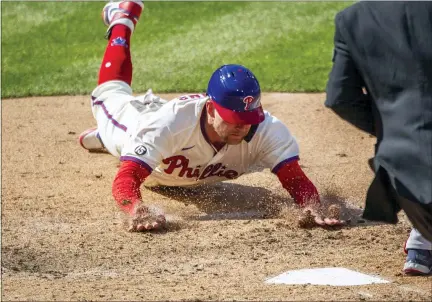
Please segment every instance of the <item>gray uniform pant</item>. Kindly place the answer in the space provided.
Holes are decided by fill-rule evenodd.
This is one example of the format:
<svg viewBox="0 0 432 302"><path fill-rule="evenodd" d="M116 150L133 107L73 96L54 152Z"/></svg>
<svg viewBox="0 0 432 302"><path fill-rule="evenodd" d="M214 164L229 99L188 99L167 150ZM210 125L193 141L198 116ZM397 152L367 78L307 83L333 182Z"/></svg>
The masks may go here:
<svg viewBox="0 0 432 302"><path fill-rule="evenodd" d="M406 249L417 249L428 250L432 250L432 242L429 241L424 237L421 234L417 229L413 228L407 241L406 245Z"/></svg>

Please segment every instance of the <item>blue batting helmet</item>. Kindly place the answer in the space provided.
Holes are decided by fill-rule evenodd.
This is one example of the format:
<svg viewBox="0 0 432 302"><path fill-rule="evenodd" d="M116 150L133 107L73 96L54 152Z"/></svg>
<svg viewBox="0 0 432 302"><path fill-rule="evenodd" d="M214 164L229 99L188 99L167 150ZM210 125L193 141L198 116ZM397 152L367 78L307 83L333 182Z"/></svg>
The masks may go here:
<svg viewBox="0 0 432 302"><path fill-rule="evenodd" d="M224 65L217 69L212 75L208 83L207 94L214 104L217 111L224 121L234 124L260 124L264 119L264 113L260 102L261 94L260 86L258 81L254 74L248 69L241 65L231 65Z"/></svg>

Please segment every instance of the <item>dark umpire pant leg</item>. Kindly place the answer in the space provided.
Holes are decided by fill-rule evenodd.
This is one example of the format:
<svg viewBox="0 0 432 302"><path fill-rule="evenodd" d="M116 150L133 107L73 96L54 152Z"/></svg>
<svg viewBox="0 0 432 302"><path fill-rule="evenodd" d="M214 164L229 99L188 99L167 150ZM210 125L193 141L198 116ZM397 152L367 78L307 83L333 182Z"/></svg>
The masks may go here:
<svg viewBox="0 0 432 302"><path fill-rule="evenodd" d="M399 204L405 212L409 219L413 225L428 241L432 242L432 204L423 204L409 200L399 195L397 199Z"/></svg>
<svg viewBox="0 0 432 302"><path fill-rule="evenodd" d="M398 220L397 214L401 209L396 199L396 197L389 189L391 186L390 181L386 172L381 166L376 173L375 177L370 186L367 193L365 209L363 213L363 218L373 221L379 221L387 223L396 224Z"/></svg>
<svg viewBox="0 0 432 302"><path fill-rule="evenodd" d="M424 204L410 200L399 195L392 185L389 177L385 169L379 167L375 177L367 193L365 211L364 209L363 218L373 221L379 221L387 223L396 224L398 221L397 214L402 208L413 225L427 240L432 241L432 202L428 204Z"/></svg>

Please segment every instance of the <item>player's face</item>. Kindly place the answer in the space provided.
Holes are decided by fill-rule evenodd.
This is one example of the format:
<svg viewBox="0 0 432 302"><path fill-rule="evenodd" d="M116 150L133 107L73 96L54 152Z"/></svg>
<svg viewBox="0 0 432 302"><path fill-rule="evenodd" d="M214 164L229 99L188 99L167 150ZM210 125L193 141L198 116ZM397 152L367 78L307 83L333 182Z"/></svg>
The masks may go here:
<svg viewBox="0 0 432 302"><path fill-rule="evenodd" d="M218 113L217 110L214 110L214 114L213 127L215 131L220 138L221 141L229 145L233 145L240 144L244 138L248 133L252 125L231 124L224 121Z"/></svg>

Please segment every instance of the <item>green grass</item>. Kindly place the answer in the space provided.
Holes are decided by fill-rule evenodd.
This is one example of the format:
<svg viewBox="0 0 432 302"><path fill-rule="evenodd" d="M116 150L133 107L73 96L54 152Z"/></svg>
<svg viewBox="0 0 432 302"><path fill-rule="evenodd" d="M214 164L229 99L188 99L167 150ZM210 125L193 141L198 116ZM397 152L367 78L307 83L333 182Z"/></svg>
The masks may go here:
<svg viewBox="0 0 432 302"><path fill-rule="evenodd" d="M134 65L133 90L138 93L150 88L157 92L204 91L211 73L222 64L235 63L247 66L256 74L264 91L315 92L324 90L331 66L334 27L333 22L335 14L353 2L148 2L132 39L132 57ZM98 71L106 45L104 38L105 28L100 18L103 2L2 2L2 87L1 94L3 98L39 95L89 94L96 84Z"/></svg>

